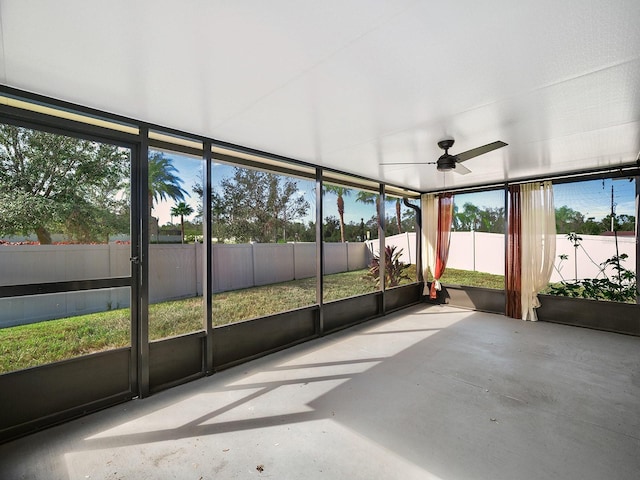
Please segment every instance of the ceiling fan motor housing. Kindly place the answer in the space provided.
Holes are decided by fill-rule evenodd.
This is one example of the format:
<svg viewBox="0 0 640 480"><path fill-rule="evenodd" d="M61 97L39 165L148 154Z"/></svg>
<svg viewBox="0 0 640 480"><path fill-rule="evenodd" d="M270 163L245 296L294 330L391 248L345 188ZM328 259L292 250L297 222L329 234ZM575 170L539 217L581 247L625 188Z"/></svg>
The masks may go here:
<svg viewBox="0 0 640 480"><path fill-rule="evenodd" d="M438 159L437 164L437 171L449 171L456 168L456 157L449 154L448 151L453 145L455 141L453 138L446 138L439 141L438 146L446 152Z"/></svg>
<svg viewBox="0 0 640 480"><path fill-rule="evenodd" d="M437 171L449 171L456 168L456 157L448 154L444 154L438 159L437 164Z"/></svg>

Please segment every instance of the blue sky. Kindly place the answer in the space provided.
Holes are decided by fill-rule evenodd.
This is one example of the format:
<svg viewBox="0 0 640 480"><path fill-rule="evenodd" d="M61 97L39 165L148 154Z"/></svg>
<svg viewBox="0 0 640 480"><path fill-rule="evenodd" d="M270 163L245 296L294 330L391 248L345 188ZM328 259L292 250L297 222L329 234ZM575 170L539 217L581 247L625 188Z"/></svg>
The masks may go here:
<svg viewBox="0 0 640 480"><path fill-rule="evenodd" d="M188 193L185 196L185 202L193 207L195 213L198 209L198 206L201 202L200 198L192 192L192 188L195 183L200 183L202 178L198 179L198 174L202 175L201 170L204 162L198 158L185 156L174 154L168 154L163 152L165 156L171 159L177 171L177 175L182 181L181 187ZM171 221L170 209L177 203L172 200L164 201L154 202L153 215L159 218L159 224L163 225ZM193 219L195 214L188 218ZM177 223L180 219L174 219Z"/></svg>
<svg viewBox="0 0 640 480"><path fill-rule="evenodd" d="M617 214L635 215L635 183L625 179L617 180L605 179L554 185L554 199L556 207L566 205L583 214L586 218L593 217L597 220L609 214L611 207L611 187L614 187L614 203ZM174 154L165 154L171 159L183 182L182 186L189 196L185 196L185 201L196 211L201 200L192 191L193 184L200 182L202 159ZM356 202L357 191L352 191L350 195L344 197L345 205L345 223L360 223L361 217L366 223L375 213L375 206ZM503 190L496 191L472 193L456 196L456 202L461 208L463 203L470 202L480 207L504 207ZM309 214L303 221L314 220L315 206L314 181L299 179L300 194L305 196L310 205ZM155 204L153 214L160 218L160 226L171 221L170 210L176 202L166 201ZM324 216L338 216L335 194L328 193L324 194ZM214 186L223 178L233 175L233 166L216 164L214 168ZM395 210L392 205L387 204L387 215L394 215Z"/></svg>
<svg viewBox="0 0 640 480"><path fill-rule="evenodd" d="M554 200L556 207L566 205L582 213L586 218L593 217L597 220L609 214L611 210L611 191L613 186L614 196L614 206L616 214L635 215L635 182L631 182L627 179L614 180L606 179L575 183L570 183L554 186Z"/></svg>
<svg viewBox="0 0 640 480"><path fill-rule="evenodd" d="M203 161L198 158L165 153L166 156L172 160L174 166L178 171L177 175L182 179L182 188L187 191L188 196L185 195L185 200L196 212L201 201L199 197L192 192L192 188L195 183L201 183ZM375 205L368 205L355 201L357 193L354 189L350 195L344 197L345 205L345 223L360 223L361 217L366 223L375 213ZM296 179L300 188L299 194L305 196L310 206L307 217L303 218L304 222L315 220L315 181L303 179ZM170 209L176 204L173 200L154 202L153 216L159 217L159 224L163 225L171 221ZM326 193L324 199L324 217L331 216L338 217L337 206L337 195L330 193ZM213 171L213 177L214 189L221 179L233 176L233 167L221 164L215 164ZM388 204L387 209L388 215L394 215L395 211L392 206ZM196 215L191 215L188 219L193 219ZM179 219L173 218L174 224Z"/></svg>
<svg viewBox="0 0 640 480"><path fill-rule="evenodd" d="M586 218L593 217L597 220L601 219L610 213L611 207L611 186L614 190L614 202L616 214L635 215L635 183L625 179L618 180L606 179L580 182L576 182L554 185L554 203L556 208L566 205L583 214ZM459 207L468 202L478 206L491 208L504 206L504 198L503 189L494 191L473 193L456 196L454 200Z"/></svg>

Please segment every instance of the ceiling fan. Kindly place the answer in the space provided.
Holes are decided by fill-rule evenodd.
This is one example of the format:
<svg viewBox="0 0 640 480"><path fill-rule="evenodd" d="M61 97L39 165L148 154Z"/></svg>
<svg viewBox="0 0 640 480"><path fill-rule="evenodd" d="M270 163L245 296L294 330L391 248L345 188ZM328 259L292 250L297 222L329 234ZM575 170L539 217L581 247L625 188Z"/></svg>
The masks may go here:
<svg viewBox="0 0 640 480"><path fill-rule="evenodd" d="M438 146L446 152L435 162L405 162L383 163L379 165L410 165L435 164L438 171L446 172L452 170L459 174L467 174L472 172L468 169L460 163L462 162L508 145L507 143L500 141L493 142L486 145L469 150L456 155L449 154L448 151L454 144L455 140L451 137L438 141Z"/></svg>

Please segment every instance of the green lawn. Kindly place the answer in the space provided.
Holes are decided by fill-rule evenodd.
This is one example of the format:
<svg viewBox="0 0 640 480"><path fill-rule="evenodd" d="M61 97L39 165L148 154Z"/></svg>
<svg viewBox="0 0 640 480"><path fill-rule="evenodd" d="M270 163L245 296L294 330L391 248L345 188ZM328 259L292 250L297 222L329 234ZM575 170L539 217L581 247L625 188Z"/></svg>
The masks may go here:
<svg viewBox="0 0 640 480"><path fill-rule="evenodd" d="M26 368L89 353L129 345L129 309L122 309L87 315L0 329L0 373Z"/></svg>
<svg viewBox="0 0 640 480"><path fill-rule="evenodd" d="M442 284L449 285L454 285L471 286L489 288L493 289L504 290L504 276L473 271L452 269L447 268L440 280Z"/></svg>
<svg viewBox="0 0 640 480"><path fill-rule="evenodd" d="M32 324L0 329L0 373L8 372L61 360L89 353L127 346L130 341L130 312L128 308L53 320ZM316 304L316 278L311 278L270 285L214 294L212 315L213 325L217 326ZM149 306L149 339L154 340L201 330L203 314L203 297L185 299L154 304ZM367 275L368 269L324 276L324 302L376 291L375 281ZM415 267L408 269L409 276L415 280Z"/></svg>
<svg viewBox="0 0 640 480"><path fill-rule="evenodd" d="M18 370L91 353L130 345L130 313L128 308L53 320L27 325L0 329L0 373ZM311 278L251 288L214 294L212 317L214 327L316 304L316 278ZM149 306L149 333L151 341L201 330L203 314L203 297L194 297L185 299L154 304ZM324 302L376 291L375 281L367 275L368 269L324 276ZM488 287L502 290L504 282L503 276L463 270L447 269L441 280L443 284ZM415 281L416 275L415 265L406 270L411 279L408 283Z"/></svg>

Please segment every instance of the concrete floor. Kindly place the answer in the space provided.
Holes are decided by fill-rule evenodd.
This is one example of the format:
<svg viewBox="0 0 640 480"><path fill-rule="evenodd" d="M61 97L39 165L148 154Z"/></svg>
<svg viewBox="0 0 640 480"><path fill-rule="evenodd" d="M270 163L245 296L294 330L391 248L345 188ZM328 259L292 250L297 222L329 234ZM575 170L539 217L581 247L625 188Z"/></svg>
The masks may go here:
<svg viewBox="0 0 640 480"><path fill-rule="evenodd" d="M500 316L445 307L421 305L190 383L142 400L133 401L0 446L0 479L252 479L495 479L640 479L640 338L545 323L527 323Z"/></svg>

